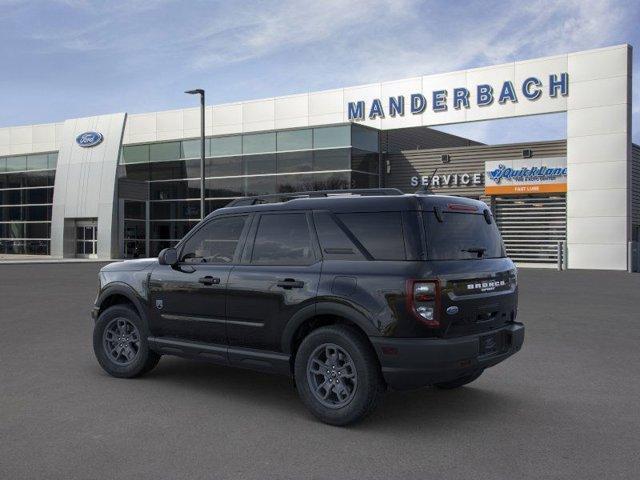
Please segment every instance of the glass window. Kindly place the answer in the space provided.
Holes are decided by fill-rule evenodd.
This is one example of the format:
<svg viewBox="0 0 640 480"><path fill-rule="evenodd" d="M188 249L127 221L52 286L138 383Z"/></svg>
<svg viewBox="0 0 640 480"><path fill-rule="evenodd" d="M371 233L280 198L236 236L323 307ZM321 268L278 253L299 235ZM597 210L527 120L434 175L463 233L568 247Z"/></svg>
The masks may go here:
<svg viewBox="0 0 640 480"><path fill-rule="evenodd" d="M350 146L350 128L349 124L344 126L313 128L314 142L314 148L346 147Z"/></svg>
<svg viewBox="0 0 640 480"><path fill-rule="evenodd" d="M312 190L335 190L348 189L350 186L349 172L341 172L339 173L332 173L314 174L313 177L314 178Z"/></svg>
<svg viewBox="0 0 640 480"><path fill-rule="evenodd" d="M53 186L55 181L55 171L51 170L47 171L30 172L23 174L14 174L22 176L22 181L23 186L32 187L49 186Z"/></svg>
<svg viewBox="0 0 640 480"><path fill-rule="evenodd" d="M59 153L55 152L53 153L49 153L48 156L48 168L51 169L55 169L57 166L58 154Z"/></svg>
<svg viewBox="0 0 640 480"><path fill-rule="evenodd" d="M243 161L241 156L235 156L231 157L222 157L205 160L205 166L206 176L211 177L238 176L243 174Z"/></svg>
<svg viewBox="0 0 640 480"><path fill-rule="evenodd" d="M424 213L429 259L438 260L456 260L486 258L497 258L505 256L502 241L495 222L487 223L483 214L443 212L442 217L443 221L439 222L433 212Z"/></svg>
<svg viewBox="0 0 640 480"><path fill-rule="evenodd" d="M355 172L352 172L351 177L351 184L352 188L379 188L379 182L378 175Z"/></svg>
<svg viewBox="0 0 640 480"><path fill-rule="evenodd" d="M25 238L25 223L14 222L12 223L4 224L4 228L3 237L6 238Z"/></svg>
<svg viewBox="0 0 640 480"><path fill-rule="evenodd" d="M253 196L273 194L276 193L276 175L271 175L267 176L247 177L245 178L246 192L246 196Z"/></svg>
<svg viewBox="0 0 640 480"><path fill-rule="evenodd" d="M299 172L307 172L312 170L313 166L313 151L304 151L302 152L280 153L277 154L277 169L278 173Z"/></svg>
<svg viewBox="0 0 640 480"><path fill-rule="evenodd" d="M335 150L323 150L314 152L314 157L313 170L317 171L340 170L350 170L350 149L337 149Z"/></svg>
<svg viewBox="0 0 640 480"><path fill-rule="evenodd" d="M294 130L277 132L277 151L298 150L313 149L313 133L311 129L304 129L302 130Z"/></svg>
<svg viewBox="0 0 640 480"><path fill-rule="evenodd" d="M200 206L199 201L163 201L165 202L152 201L150 204L150 219L153 220L190 219L200 219Z"/></svg>
<svg viewBox="0 0 640 480"><path fill-rule="evenodd" d="M150 238L155 240L158 239L181 239L199 222L191 221L154 221L150 223Z"/></svg>
<svg viewBox="0 0 640 480"><path fill-rule="evenodd" d="M232 178L228 178L210 179L206 180L206 197L239 197L244 195L244 178L234 177Z"/></svg>
<svg viewBox="0 0 640 480"><path fill-rule="evenodd" d="M145 203L140 201L132 201L124 200L124 218L129 219L140 219L144 220L146 215Z"/></svg>
<svg viewBox="0 0 640 480"><path fill-rule="evenodd" d="M51 206L49 205L47 206L37 206L23 207L24 216L24 220L33 221L51 221Z"/></svg>
<svg viewBox="0 0 640 480"><path fill-rule="evenodd" d="M32 255L48 255L50 248L50 242L47 240L40 240L32 241L34 240L25 242L25 253Z"/></svg>
<svg viewBox="0 0 640 480"><path fill-rule="evenodd" d="M196 159L197 160L181 160L152 163L150 167L151 171L151 180L169 180L171 179L200 178L200 161Z"/></svg>
<svg viewBox="0 0 640 480"><path fill-rule="evenodd" d="M44 170L48 169L48 154L39 154L37 155L31 155L27 156L27 170Z"/></svg>
<svg viewBox="0 0 640 480"><path fill-rule="evenodd" d="M247 219L246 215L242 216L237 216L213 219L201 228L190 238L185 243L181 253L181 261L188 263L210 263L219 264L232 262L243 229Z"/></svg>
<svg viewBox="0 0 640 480"><path fill-rule="evenodd" d="M261 216L254 244L251 263L262 265L308 265L315 261L311 243L311 238L305 213L295 213L293 214L277 214Z"/></svg>
<svg viewBox="0 0 640 480"><path fill-rule="evenodd" d="M182 149L180 158L201 158L201 143L200 139L194 139L192 140L185 140L181 142ZM205 141L205 156L210 156L211 140L207 138Z"/></svg>
<svg viewBox="0 0 640 480"><path fill-rule="evenodd" d="M150 182L150 196L152 200L188 199L189 198L200 198L199 180L191 180L189 181L172 181Z"/></svg>
<svg viewBox="0 0 640 480"><path fill-rule="evenodd" d="M15 157L8 157L6 160L7 164L6 165L6 171L9 172L23 171L27 170L26 165L27 156L17 156Z"/></svg>
<svg viewBox="0 0 640 480"><path fill-rule="evenodd" d="M144 220L125 220L124 223L123 239L135 239L144 240L146 237L146 229Z"/></svg>
<svg viewBox="0 0 640 480"><path fill-rule="evenodd" d="M0 158L0 173L5 172L6 172L6 168L7 164L6 158Z"/></svg>
<svg viewBox="0 0 640 480"><path fill-rule="evenodd" d="M23 189L24 203L29 204L45 204L52 203L53 195L53 188L37 188L24 190Z"/></svg>
<svg viewBox="0 0 640 480"><path fill-rule="evenodd" d="M166 142L164 143L150 144L150 162L162 161L166 161L177 160L181 158L181 142Z"/></svg>
<svg viewBox="0 0 640 480"><path fill-rule="evenodd" d="M244 154L275 152L276 150L276 133L261 133L259 134L251 134L243 135L243 152Z"/></svg>
<svg viewBox="0 0 640 480"><path fill-rule="evenodd" d="M378 160L379 154L377 153L365 152L365 151L353 149L352 152L352 162L351 160L352 169L361 171L373 173L377 174L379 170L378 165Z"/></svg>
<svg viewBox="0 0 640 480"><path fill-rule="evenodd" d="M314 176L306 174L298 174L294 175L277 175L277 191L280 193L301 192L314 190Z"/></svg>
<svg viewBox="0 0 640 480"><path fill-rule="evenodd" d="M272 174L276 172L276 154L263 154L261 155L247 155L243 156L245 168L245 174L249 175L256 174Z"/></svg>
<svg viewBox="0 0 640 480"><path fill-rule="evenodd" d="M216 157L220 157L234 155L240 155L242 152L242 135L236 135L234 136L229 136L213 138L211 140L211 156Z"/></svg>
<svg viewBox="0 0 640 480"><path fill-rule="evenodd" d="M206 214L208 215L210 213L220 208L226 207L229 203L231 201L227 200L207 200L205 203Z"/></svg>
<svg viewBox="0 0 640 480"><path fill-rule="evenodd" d="M149 162L150 155L149 144L145 145L140 145L124 146L122 153L122 160L124 164L133 163L140 163Z"/></svg>
<svg viewBox="0 0 640 480"><path fill-rule="evenodd" d="M378 131L354 125L352 128L352 147L371 152L379 152L378 135Z"/></svg>
<svg viewBox="0 0 640 480"><path fill-rule="evenodd" d="M46 239L50 238L50 225L52 224L48 223L29 223L25 224L26 229L25 238L39 238Z"/></svg>
<svg viewBox="0 0 640 480"><path fill-rule="evenodd" d="M405 260L406 258L401 213L397 212L378 212L374 213L359 213L337 214L336 216L362 245L375 260Z"/></svg>

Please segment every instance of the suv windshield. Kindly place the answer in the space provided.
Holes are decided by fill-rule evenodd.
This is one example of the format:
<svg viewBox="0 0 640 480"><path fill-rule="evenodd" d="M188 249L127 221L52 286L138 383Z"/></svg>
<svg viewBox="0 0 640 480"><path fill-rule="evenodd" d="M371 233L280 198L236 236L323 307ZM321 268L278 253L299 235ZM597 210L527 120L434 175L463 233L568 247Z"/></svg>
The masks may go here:
<svg viewBox="0 0 640 480"><path fill-rule="evenodd" d="M458 260L484 258L497 258L505 256L503 245L499 232L493 219L489 225L482 214L448 212L442 213L442 223L438 220L433 212L425 212L424 214L428 254L428 258L432 260Z"/></svg>

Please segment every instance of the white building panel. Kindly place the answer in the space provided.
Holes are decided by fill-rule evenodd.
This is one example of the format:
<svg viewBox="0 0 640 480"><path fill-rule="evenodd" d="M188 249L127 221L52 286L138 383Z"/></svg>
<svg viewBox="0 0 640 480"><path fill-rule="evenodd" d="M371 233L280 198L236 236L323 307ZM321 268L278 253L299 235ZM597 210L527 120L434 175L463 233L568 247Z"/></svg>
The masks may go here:
<svg viewBox="0 0 640 480"><path fill-rule="evenodd" d="M619 189L624 186L627 173L627 164L623 161L615 161L617 162L579 163L575 163L570 166L571 171L567 181L568 190L572 191L591 190L595 188L602 189Z"/></svg>
<svg viewBox="0 0 640 480"><path fill-rule="evenodd" d="M628 82L626 75L594 80L578 82L570 82L570 94L567 98L567 107L572 110L585 108L609 106L619 104L625 104L629 99L626 90Z"/></svg>
<svg viewBox="0 0 640 480"><path fill-rule="evenodd" d="M567 117L567 132L568 138L575 137L593 135L604 135L616 133L625 133L628 131L627 104L621 104L572 110L568 110Z"/></svg>
<svg viewBox="0 0 640 480"><path fill-rule="evenodd" d="M587 163L595 163L611 161L613 159L624 159L627 151L627 132L622 133L604 134L593 136L571 137L567 139L567 149L570 154L568 157L568 164L578 163L582 164Z"/></svg>
<svg viewBox="0 0 640 480"><path fill-rule="evenodd" d="M515 65L512 63L490 67L473 69L466 71L467 83L467 87L470 90L473 107L468 110L466 117L467 121L484 120L507 117L515 115L515 103L508 101L503 104L499 103L500 91L505 81L515 82ZM494 99L490 105L484 106L477 106L477 86L482 84L488 84L492 86ZM514 86L517 95L518 90L518 86L514 82Z"/></svg>
<svg viewBox="0 0 640 480"><path fill-rule="evenodd" d="M567 54L571 82L579 82L597 79L629 75L630 71L626 51L628 47L627 44L605 48Z"/></svg>

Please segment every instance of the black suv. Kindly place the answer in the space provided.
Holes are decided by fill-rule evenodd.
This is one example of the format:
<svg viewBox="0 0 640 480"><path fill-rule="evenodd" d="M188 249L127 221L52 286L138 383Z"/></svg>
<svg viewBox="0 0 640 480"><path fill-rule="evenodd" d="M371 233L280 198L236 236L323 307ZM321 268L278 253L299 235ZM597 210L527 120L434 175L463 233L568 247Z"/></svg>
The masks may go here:
<svg viewBox="0 0 640 480"><path fill-rule="evenodd" d="M431 385L446 389L457 388L478 378L482 372L520 350L524 340L524 326L517 322L517 278L515 266L507 256L493 217L485 203L465 198L431 195L406 195L396 190L383 189L369 192L320 192L240 199L210 214L173 248L164 249L157 258L112 263L100 271L100 291L94 306L94 351L101 366L114 377L135 377L150 371L165 353L292 376L303 403L324 422L339 425L351 423L371 412L387 386L402 389Z"/></svg>

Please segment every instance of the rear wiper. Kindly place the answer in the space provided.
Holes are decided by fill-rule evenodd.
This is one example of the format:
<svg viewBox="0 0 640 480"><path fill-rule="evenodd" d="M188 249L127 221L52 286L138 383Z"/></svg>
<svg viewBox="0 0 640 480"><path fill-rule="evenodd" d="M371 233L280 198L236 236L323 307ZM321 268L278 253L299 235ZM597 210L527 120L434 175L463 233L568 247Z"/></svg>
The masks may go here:
<svg viewBox="0 0 640 480"><path fill-rule="evenodd" d="M487 249L482 247L471 247L473 248L463 249L460 251L472 253L477 253L478 258L481 258L484 254Z"/></svg>

